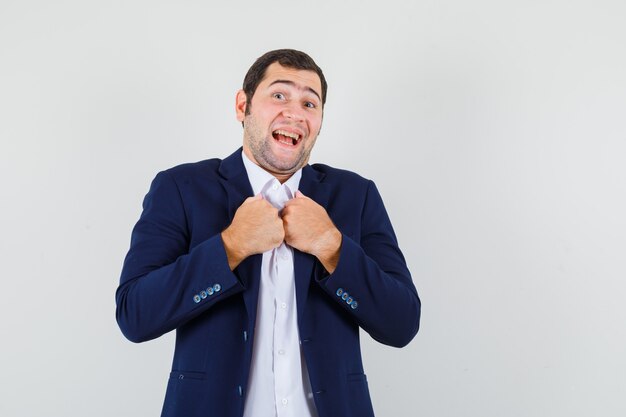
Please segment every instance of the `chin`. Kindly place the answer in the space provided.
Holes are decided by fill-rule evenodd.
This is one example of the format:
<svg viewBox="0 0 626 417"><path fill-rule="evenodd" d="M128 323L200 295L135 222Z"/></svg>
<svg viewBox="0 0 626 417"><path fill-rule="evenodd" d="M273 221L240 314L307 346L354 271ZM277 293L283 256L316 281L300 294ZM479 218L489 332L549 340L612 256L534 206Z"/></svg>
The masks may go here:
<svg viewBox="0 0 626 417"><path fill-rule="evenodd" d="M266 169L269 168L276 172L283 173L292 173L298 170L301 166L305 165L301 162L300 158L296 158L288 161L278 157L273 154L268 158L264 158L264 164L263 164Z"/></svg>

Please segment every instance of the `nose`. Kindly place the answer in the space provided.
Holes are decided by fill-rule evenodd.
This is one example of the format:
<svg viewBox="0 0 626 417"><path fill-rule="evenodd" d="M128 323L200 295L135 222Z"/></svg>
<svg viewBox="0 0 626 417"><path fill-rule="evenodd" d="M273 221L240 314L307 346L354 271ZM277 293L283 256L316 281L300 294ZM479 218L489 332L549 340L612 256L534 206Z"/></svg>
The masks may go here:
<svg viewBox="0 0 626 417"><path fill-rule="evenodd" d="M300 122L304 121L304 114L303 110L298 103L289 103L284 107L283 111L283 115L287 118L297 122Z"/></svg>

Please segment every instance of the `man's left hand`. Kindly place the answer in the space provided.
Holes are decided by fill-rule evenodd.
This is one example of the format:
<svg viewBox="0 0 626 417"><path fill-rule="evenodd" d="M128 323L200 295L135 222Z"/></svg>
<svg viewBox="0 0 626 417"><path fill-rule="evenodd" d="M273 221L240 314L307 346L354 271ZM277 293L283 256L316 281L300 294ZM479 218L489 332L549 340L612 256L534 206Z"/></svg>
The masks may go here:
<svg viewBox="0 0 626 417"><path fill-rule="evenodd" d="M287 202L282 211L282 217L285 234L285 242L294 248L317 257L328 272L332 273L337 266L342 239L341 233L335 226L324 208L298 190L295 197Z"/></svg>

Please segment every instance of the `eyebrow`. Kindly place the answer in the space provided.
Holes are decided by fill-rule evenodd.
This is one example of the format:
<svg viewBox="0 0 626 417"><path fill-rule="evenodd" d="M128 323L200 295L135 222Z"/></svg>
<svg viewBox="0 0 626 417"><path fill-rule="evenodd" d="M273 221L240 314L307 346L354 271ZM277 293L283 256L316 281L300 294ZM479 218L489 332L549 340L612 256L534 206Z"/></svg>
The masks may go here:
<svg viewBox="0 0 626 417"><path fill-rule="evenodd" d="M291 86L298 87L295 82L288 80L280 80L280 79L272 82L269 86L271 86L278 83L287 84ZM313 88L309 87L305 87L305 89L309 91L315 95L321 102L321 98L320 96Z"/></svg>

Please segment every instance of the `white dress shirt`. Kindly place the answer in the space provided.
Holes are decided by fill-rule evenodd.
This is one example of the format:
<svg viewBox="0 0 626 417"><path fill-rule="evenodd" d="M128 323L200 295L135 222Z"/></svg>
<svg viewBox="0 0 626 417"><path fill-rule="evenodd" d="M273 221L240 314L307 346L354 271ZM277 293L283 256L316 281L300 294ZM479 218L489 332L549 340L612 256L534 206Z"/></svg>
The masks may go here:
<svg viewBox="0 0 626 417"><path fill-rule="evenodd" d="M279 247L263 253L254 341L250 374L243 417L317 417L317 414L305 361L301 353L297 321L293 249L283 242ZM280 210L288 200L294 197L302 174L300 169L283 184L272 175L254 163L242 151L242 158L254 195L261 194L267 201Z"/></svg>

